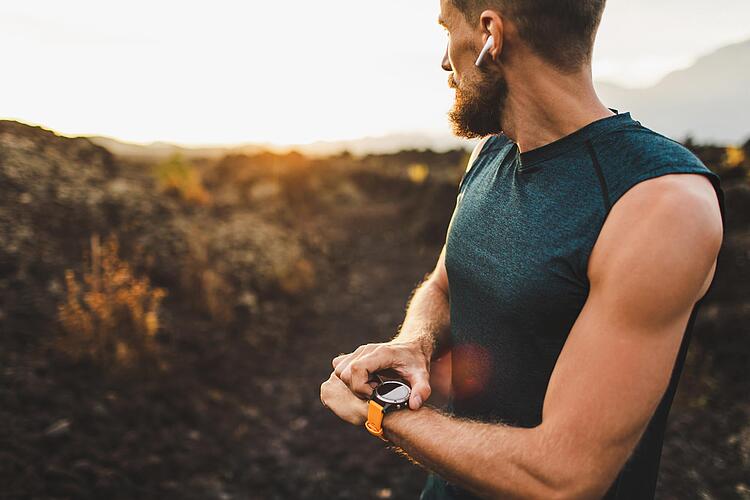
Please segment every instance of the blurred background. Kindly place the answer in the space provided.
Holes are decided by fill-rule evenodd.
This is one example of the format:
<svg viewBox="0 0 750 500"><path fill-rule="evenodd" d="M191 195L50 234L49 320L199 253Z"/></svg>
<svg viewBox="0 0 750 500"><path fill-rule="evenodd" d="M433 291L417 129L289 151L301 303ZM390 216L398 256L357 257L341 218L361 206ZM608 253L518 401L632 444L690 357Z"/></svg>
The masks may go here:
<svg viewBox="0 0 750 500"><path fill-rule="evenodd" d="M319 385L331 373L330 359L364 343L388 340L397 332L410 292L435 265L473 143L452 138L446 115L454 97L440 64L448 40L436 22L440 2L228 2L133 1L121 4L76 0L65 2L31 0L0 5L0 278L0 498L143 498L224 499L417 498L426 474L362 430L342 423L319 403ZM746 0L688 1L609 0L594 55L594 74L602 102L685 144L724 179L729 223L715 283L698 319L686 367L671 414L661 466L658 498L750 498L750 337L750 5Z"/></svg>

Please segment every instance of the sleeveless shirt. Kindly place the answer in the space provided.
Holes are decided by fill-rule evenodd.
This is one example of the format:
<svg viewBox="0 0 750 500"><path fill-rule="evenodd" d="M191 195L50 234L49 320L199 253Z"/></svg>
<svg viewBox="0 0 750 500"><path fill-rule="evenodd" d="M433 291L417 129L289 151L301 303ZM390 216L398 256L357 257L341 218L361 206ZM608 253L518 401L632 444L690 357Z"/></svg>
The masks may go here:
<svg viewBox="0 0 750 500"><path fill-rule="evenodd" d="M630 188L645 180L672 173L692 173L707 176L716 191L724 218L723 195L718 177L684 146L643 126L626 112L613 115L593 122L567 136L536 149L520 153L517 145L503 134L490 136L460 181L456 206L448 228L445 263L449 282L453 395L447 409L457 416L521 427L534 427L541 423L542 407L550 376L568 335L587 298L589 287L587 268L589 256L611 208ZM638 445L606 495L606 499L641 499L654 497L666 421L685 357L700 300L692 311L667 390ZM419 499L475 499L473 494L431 473Z"/></svg>

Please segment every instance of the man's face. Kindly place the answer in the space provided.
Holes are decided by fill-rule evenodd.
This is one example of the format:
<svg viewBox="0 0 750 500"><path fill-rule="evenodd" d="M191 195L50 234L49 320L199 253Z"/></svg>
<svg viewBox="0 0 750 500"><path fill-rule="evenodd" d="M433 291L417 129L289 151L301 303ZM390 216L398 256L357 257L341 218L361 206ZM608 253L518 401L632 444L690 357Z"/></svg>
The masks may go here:
<svg viewBox="0 0 750 500"><path fill-rule="evenodd" d="M483 40L478 18L475 26L468 23L461 12L453 5L452 0L441 0L441 14L438 22L448 31L449 41L442 63L442 68L451 73L448 80L449 87L456 89L456 97L452 108L448 114L455 135L466 138L477 138L502 132L503 113L508 92L507 84L497 64L488 53L481 66L476 68L475 63L483 44Z"/></svg>

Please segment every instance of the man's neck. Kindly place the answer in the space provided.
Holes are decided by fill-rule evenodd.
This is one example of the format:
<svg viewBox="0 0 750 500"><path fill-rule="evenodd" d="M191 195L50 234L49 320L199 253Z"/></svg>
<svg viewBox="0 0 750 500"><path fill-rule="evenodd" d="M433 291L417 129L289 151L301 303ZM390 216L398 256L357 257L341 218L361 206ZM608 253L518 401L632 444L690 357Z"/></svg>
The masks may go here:
<svg viewBox="0 0 750 500"><path fill-rule="evenodd" d="M503 118L503 132L518 144L521 152L533 150L566 136L597 120L613 115L613 112L601 103L594 89L589 67L576 75L564 75L552 70L545 64L537 68L531 68L527 75L507 76L509 91Z"/></svg>

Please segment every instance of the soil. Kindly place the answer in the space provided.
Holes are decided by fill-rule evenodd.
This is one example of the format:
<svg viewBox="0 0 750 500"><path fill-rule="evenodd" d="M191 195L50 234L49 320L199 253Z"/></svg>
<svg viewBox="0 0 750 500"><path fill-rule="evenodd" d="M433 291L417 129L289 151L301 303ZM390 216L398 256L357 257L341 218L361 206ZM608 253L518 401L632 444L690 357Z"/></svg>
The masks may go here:
<svg viewBox="0 0 750 500"><path fill-rule="evenodd" d="M363 197L362 202L318 204L299 192L299 210L286 216L307 243L306 256L315 264L317 288L295 298L264 303L263 314L252 316L239 328L224 328L172 295L166 301L157 363L146 362L128 370L71 360L56 349L50 323L31 313L6 318L0 306L0 499L347 499L378 498L417 499L427 473L363 430L343 423L319 403L319 386L330 375L332 358L365 343L385 341L395 335L411 291L435 265L453 205L455 185L448 182L416 186L372 173L347 180ZM705 372L704 351L693 349L672 411L663 453L658 498L750 498L750 408L746 396L746 367L741 348L722 351L728 361L719 367L737 379ZM731 258L739 262L747 247L738 244ZM727 279L727 294L741 286ZM747 342L738 336L738 346Z"/></svg>
<svg viewBox="0 0 750 500"><path fill-rule="evenodd" d="M29 340L28 322L5 338L0 376L0 468L1 498L140 498L223 499L417 498L426 474L362 429L341 422L319 403L319 386L331 373L331 359L364 343L389 340L396 332L410 291L434 265L440 246L413 244L401 230L399 207L385 201L339 214L339 221L348 231L330 231L329 276L320 277L325 285L307 301L284 310L290 316L277 324L262 321L252 327L252 343L240 334L214 331L210 322L188 311L175 314L170 323L174 331L163 349L164 367L105 374L99 367L70 362L46 344ZM308 231L325 231L331 221L322 213L319 221L307 220Z"/></svg>

